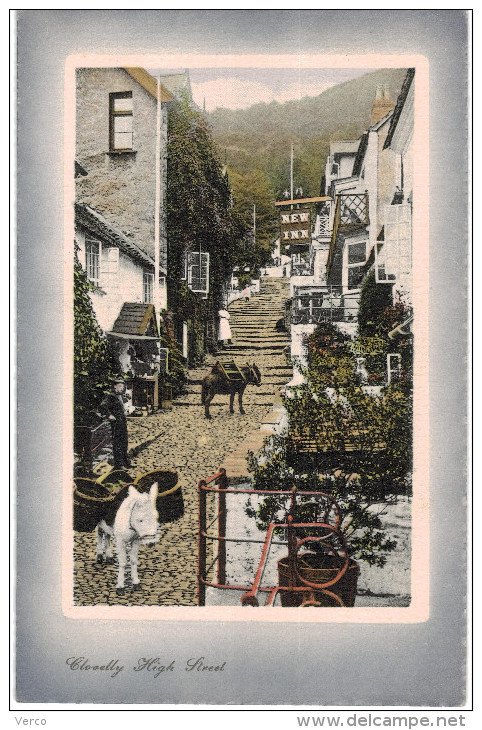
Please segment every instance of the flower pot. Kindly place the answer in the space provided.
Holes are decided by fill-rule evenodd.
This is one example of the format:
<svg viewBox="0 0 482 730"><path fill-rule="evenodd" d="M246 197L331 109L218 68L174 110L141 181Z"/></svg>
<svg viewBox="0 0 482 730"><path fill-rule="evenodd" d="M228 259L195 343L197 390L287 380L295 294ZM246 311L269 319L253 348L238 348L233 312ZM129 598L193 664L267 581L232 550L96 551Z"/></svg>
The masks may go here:
<svg viewBox="0 0 482 730"><path fill-rule="evenodd" d="M344 561L336 556L306 552L299 555L297 559L297 568L300 576L311 583L324 584L334 580L342 569ZM347 570L338 581L327 586L325 590L334 594L340 598L344 607L353 607L355 603L356 591L359 569L355 560L349 559ZM309 597L309 593L298 591L279 591L282 607L298 607ZM279 585L286 587L290 585L290 569L289 560L287 556L278 561L278 567ZM324 607L333 607L342 605L328 593L312 588L315 601ZM305 585L299 577L295 575L295 585L300 587Z"/></svg>

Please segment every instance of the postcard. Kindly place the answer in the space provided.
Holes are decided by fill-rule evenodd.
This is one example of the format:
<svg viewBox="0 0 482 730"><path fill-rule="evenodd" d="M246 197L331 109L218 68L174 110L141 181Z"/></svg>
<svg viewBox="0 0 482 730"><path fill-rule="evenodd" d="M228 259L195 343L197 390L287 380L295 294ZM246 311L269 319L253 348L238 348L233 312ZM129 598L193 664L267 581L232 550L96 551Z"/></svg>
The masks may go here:
<svg viewBox="0 0 482 730"><path fill-rule="evenodd" d="M465 702L467 571L455 562L465 551L463 540L454 547L453 522L465 533L464 405L441 384L465 344L463 299L455 295L467 269L467 222L464 217L465 188L467 64L461 59L451 87L442 83L448 53L437 34L445 23L453 45L466 50L467 16L460 11L436 11L433 33L422 43L423 10L397 18L390 10L373 15L376 28L391 20L389 41L361 50L350 37L365 11L127 11L22 11L19 16L19 221L39 195L40 181L54 175L55 220L52 226L46 208L35 205L29 256L19 227L19 353L26 344L21 316L35 292L25 287L35 272L40 295L55 269L53 298L33 303L41 346L34 360L19 364L20 386L35 363L44 405L35 436L19 410L19 503L19 507L17 695L18 702L116 704L272 704L460 706ZM94 28L102 12L126 30L148 19L175 28L163 51L141 43L72 43L73 20ZM302 19L308 39L310 18L339 23L350 31L341 50L333 43L303 51L301 46L242 43L248 27L258 20L272 40L291 37L288 17ZM447 136L442 114L460 115L460 137L452 143L460 163L452 172L450 216L461 221L451 298L441 295L455 246L441 223L450 214L443 194L440 146ZM237 52L215 48L178 45L178 34L195 18L239 29ZM36 62L51 69L56 108L39 106L38 127L22 111L23 79ZM62 28L59 50L27 48L36 18ZM40 142L52 111L59 153L52 158ZM457 666L446 684L440 632L447 637ZM53 672L28 672L28 656L40 654ZM438 678L436 684L416 681L430 656ZM34 154L46 165L37 180L23 166ZM418 40L401 49L393 37L403 38L412 27ZM283 668L275 682L259 682L274 665ZM43 90L38 73L32 80L35 100ZM354 680L340 695L339 673ZM42 250L41 241L55 235L55 246ZM452 481L456 454L459 458L458 483ZM447 527L449 505L458 509ZM359 674L365 656L369 670Z"/></svg>

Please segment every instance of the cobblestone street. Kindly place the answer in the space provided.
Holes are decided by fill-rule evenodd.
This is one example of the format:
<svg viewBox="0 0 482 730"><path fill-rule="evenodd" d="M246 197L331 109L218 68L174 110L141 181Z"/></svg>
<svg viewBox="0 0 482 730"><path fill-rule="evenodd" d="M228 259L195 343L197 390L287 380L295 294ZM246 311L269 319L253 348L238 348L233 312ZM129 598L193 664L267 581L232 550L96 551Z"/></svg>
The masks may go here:
<svg viewBox="0 0 482 730"><path fill-rule="evenodd" d="M153 548L141 546L139 552L139 573L143 591L128 591L120 598L115 593L116 565L95 565L95 533L74 533L74 598L76 605L196 605L197 539L198 502L197 483L199 479L215 473L225 457L258 426L271 407L278 389L291 378L291 368L287 366L284 349L288 343L287 334L277 331L276 324L283 314L283 304L288 295L287 282L267 279L263 281L260 293L249 301L239 300L230 305L233 344L228 351L219 353L218 360L235 359L239 366L248 361L257 363L262 375L261 387L247 386L243 399L246 415L239 414L236 397L234 414L229 413L228 396L216 396L211 405L212 420L205 419L201 398L201 380L215 360L212 356L204 367L190 371L187 392L175 401L171 411L159 411L145 418L131 419L129 425L129 445L149 442L133 459L132 475L136 476L155 469L177 470L182 488L185 510L184 516L175 522L161 526L161 541Z"/></svg>

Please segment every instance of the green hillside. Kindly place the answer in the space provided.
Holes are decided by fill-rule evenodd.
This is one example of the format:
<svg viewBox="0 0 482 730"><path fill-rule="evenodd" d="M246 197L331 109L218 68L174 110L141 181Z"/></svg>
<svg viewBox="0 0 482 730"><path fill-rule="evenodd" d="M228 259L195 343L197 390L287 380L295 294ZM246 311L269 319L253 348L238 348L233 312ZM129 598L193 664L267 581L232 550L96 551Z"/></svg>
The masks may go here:
<svg viewBox="0 0 482 730"><path fill-rule="evenodd" d="M374 72L333 87L315 97L305 97L300 100L282 103L260 103L243 110L218 109L207 115L213 130L215 140L230 170L248 178L256 170L267 176L274 200L289 186L290 158L290 144L295 143L294 174L294 186L302 186L304 195L312 196L318 195L330 139L356 139L369 127L370 111L378 84L389 84L392 98L395 103L407 69L388 69Z"/></svg>

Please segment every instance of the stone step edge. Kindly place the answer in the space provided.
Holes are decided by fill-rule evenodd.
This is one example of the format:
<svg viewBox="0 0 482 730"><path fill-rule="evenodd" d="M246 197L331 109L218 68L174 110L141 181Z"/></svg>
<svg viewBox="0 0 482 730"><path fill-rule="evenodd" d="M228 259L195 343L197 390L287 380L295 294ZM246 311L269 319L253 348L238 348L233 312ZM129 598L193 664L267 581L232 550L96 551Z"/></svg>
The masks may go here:
<svg viewBox="0 0 482 730"><path fill-rule="evenodd" d="M275 404L271 410L267 412L262 419L260 428L249 434L245 440L238 445L237 449L226 456L219 468L225 469L229 485L234 485L240 481L250 479L250 475L247 462L248 452L252 452L256 454L261 450L265 442L268 438L276 433L276 426L280 421L284 414L284 410L281 405Z"/></svg>

